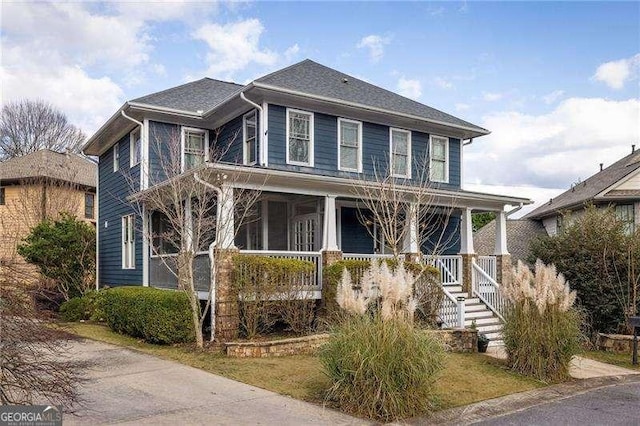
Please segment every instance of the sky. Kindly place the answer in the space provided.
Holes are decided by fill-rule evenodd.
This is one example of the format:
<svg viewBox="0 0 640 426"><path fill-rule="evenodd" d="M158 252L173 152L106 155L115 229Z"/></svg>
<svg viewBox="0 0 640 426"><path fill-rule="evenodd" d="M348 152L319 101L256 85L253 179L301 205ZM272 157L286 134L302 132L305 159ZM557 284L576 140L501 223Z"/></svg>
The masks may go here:
<svg viewBox="0 0 640 426"><path fill-rule="evenodd" d="M464 151L464 189L526 197L542 203L599 170L599 162L607 166L631 152L631 143L640 147L640 2L262 2L9 2L3 0L0 15L2 104L19 98L39 98L53 103L89 135L102 125L125 101L206 76L241 83L307 58L404 95L488 129L493 133L475 140Z"/></svg>

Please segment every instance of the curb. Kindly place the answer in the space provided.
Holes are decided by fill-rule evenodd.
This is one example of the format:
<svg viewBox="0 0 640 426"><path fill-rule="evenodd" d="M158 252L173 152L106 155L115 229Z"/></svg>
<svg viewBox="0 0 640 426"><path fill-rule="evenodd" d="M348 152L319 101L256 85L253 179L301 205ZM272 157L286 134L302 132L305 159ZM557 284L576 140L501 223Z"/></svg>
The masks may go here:
<svg viewBox="0 0 640 426"><path fill-rule="evenodd" d="M424 425L468 425L528 409L536 406L561 400L597 389L623 384L640 382L640 374L631 374L620 376L611 376L577 380L565 383L532 390L484 401L435 413L426 417L420 417L406 420L403 424Z"/></svg>

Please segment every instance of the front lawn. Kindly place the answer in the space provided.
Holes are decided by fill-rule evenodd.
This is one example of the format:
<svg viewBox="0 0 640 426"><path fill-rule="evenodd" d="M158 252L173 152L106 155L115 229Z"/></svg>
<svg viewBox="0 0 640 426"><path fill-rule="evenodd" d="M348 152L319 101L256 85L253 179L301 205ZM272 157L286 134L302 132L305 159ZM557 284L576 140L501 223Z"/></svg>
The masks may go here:
<svg viewBox="0 0 640 426"><path fill-rule="evenodd" d="M316 403L323 403L323 390L329 387L329 381L322 372L320 364L316 356L295 356L275 358L233 358L184 345L166 346L148 344L127 336L116 334L103 325L90 323L71 323L65 325L69 330L82 337L126 347L158 357L175 361L216 374L299 399ZM510 372L501 361L479 354L447 354L445 368L437 382L437 391L439 398L439 409L451 408L543 386L540 382Z"/></svg>
<svg viewBox="0 0 640 426"><path fill-rule="evenodd" d="M625 354L595 350L593 351L588 351L582 354L584 356L591 359L625 368L632 369L640 370L640 365L633 366L632 361L632 356L629 354Z"/></svg>

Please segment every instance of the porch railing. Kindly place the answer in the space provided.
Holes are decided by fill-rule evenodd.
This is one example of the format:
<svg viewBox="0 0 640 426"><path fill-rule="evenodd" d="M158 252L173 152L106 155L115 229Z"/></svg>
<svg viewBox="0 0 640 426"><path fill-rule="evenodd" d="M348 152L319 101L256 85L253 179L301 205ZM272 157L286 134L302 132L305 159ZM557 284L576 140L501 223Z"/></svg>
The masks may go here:
<svg viewBox="0 0 640 426"><path fill-rule="evenodd" d="M388 259L393 258L393 254L369 254L349 253L343 253L342 258L345 260L368 260L370 261L376 259Z"/></svg>
<svg viewBox="0 0 640 426"><path fill-rule="evenodd" d="M294 259L308 261L314 264L314 272L305 277L305 282L308 282L311 288L318 291L322 289L322 258L320 252L306 252L302 251L298 252L292 251L255 250L254 250L241 250L240 253L246 255L251 255L264 256L278 258Z"/></svg>
<svg viewBox="0 0 640 426"><path fill-rule="evenodd" d="M165 254L161 255L154 255L149 258L149 282L155 287L170 289L177 289L178 284L176 269L176 254ZM211 271L210 260L207 252L197 252L194 262L194 284L197 292L206 292L210 291Z"/></svg>
<svg viewBox="0 0 640 426"><path fill-rule="evenodd" d="M472 262L472 291L480 300L486 304L488 308L496 314L500 319L504 321L504 317L503 316L506 305L506 300L502 294L499 284L474 260Z"/></svg>
<svg viewBox="0 0 640 426"><path fill-rule="evenodd" d="M436 268L440 271L441 281L443 285L461 285L462 281L462 257L458 255L423 255L423 262Z"/></svg>
<svg viewBox="0 0 640 426"><path fill-rule="evenodd" d="M495 256L478 256L477 261L478 266L495 281L497 276L497 262Z"/></svg>

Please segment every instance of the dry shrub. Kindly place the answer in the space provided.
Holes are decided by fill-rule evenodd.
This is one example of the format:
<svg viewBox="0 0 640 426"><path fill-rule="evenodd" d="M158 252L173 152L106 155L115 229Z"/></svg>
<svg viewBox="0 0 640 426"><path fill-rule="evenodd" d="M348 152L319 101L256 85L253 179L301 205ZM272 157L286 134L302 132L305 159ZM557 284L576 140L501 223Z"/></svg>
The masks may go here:
<svg viewBox="0 0 640 426"><path fill-rule="evenodd" d="M503 337L509 365L518 372L546 382L559 382L569 378L569 367L572 357L579 352L581 339L580 326L581 320L579 312L573 307L576 296L575 291L571 291L562 274L558 274L554 265L547 266L539 259L535 266L535 274L520 261L514 269L512 281L503 287L504 294L510 303L505 315L505 323L503 329Z"/></svg>

